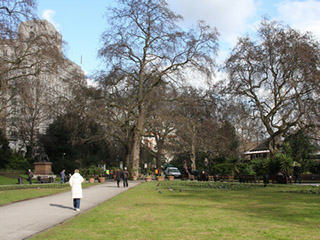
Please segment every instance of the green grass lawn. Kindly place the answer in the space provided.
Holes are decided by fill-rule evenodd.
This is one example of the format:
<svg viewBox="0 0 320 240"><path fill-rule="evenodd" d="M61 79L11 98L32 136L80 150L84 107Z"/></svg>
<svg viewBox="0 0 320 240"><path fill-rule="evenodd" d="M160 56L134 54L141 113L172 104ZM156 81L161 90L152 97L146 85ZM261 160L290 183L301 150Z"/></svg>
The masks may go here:
<svg viewBox="0 0 320 240"><path fill-rule="evenodd" d="M4 185L17 184L18 182L17 178L12 178L0 175L0 185Z"/></svg>
<svg viewBox="0 0 320 240"><path fill-rule="evenodd" d="M0 186L3 185L7 185L18 184L18 177L21 177L23 182L23 184L29 184L28 177L28 175L26 174L11 174L8 176L4 175L0 175ZM55 179L55 183L60 183L61 179L62 178L58 177ZM33 178L32 181L32 183L40 183L37 179Z"/></svg>
<svg viewBox="0 0 320 240"><path fill-rule="evenodd" d="M319 229L320 225L320 187L293 186L287 185L270 185L265 188L260 185L252 186L248 184L236 185L197 183L176 181L171 183L167 181L161 184L156 191L156 182L144 183L108 201L103 204L33 238L34 239L131 239L140 240L144 239L198 239L273 239L320 239Z"/></svg>

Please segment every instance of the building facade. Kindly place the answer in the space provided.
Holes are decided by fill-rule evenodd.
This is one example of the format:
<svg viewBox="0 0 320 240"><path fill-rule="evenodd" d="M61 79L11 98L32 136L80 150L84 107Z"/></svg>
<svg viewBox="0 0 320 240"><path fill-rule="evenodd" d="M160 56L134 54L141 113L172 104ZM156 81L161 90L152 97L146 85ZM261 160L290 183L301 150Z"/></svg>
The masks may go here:
<svg viewBox="0 0 320 240"><path fill-rule="evenodd" d="M53 122L56 117L60 115L65 111L63 102L67 100L72 100L74 91L77 86L82 86L86 84L85 75L80 66L77 65L63 56L63 43L61 34L47 20L36 20L22 23L19 28L17 39L8 39L1 42L0 58L1 58L0 74L1 84L1 107L0 111L1 123L1 128L6 134L10 143L10 147L18 151L26 152L28 146L35 150L37 146L37 138L38 134L44 134L49 125Z"/></svg>

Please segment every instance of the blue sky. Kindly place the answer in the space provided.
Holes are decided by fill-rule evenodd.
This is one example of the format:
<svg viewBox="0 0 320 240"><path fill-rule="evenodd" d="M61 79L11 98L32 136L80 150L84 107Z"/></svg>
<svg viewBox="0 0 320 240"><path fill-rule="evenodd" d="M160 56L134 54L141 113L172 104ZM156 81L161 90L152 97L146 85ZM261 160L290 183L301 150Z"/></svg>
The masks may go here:
<svg viewBox="0 0 320 240"><path fill-rule="evenodd" d="M301 31L311 31L320 40L320 0L210 0L167 0L171 9L175 12L181 14L185 20L183 24L189 26L196 23L197 20L204 20L211 26L215 26L220 33L220 50L219 61L222 61L236 43L237 37L242 36L253 31L264 16L281 21L285 24ZM100 46L100 37L103 31L107 29L107 23L105 15L107 8L112 4L116 5L116 0L38 0L38 14L40 18L46 19L53 24L62 35L64 41L68 42L68 47L65 52L68 58L82 67L85 72L90 74L99 69L103 69L103 65L97 57L97 52Z"/></svg>

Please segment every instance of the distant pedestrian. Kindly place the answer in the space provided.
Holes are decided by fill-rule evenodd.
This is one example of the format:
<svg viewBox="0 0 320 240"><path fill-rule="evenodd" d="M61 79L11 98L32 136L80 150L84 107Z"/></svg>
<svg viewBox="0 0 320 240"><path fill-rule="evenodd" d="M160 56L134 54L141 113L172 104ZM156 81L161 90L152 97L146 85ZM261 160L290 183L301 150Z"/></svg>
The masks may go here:
<svg viewBox="0 0 320 240"><path fill-rule="evenodd" d="M65 169L63 169L60 174L61 178L61 183L64 183L65 181Z"/></svg>
<svg viewBox="0 0 320 240"><path fill-rule="evenodd" d="M121 177L121 173L119 169L117 169L115 173L115 179L117 182L117 186L119 189L120 185Z"/></svg>
<svg viewBox="0 0 320 240"><path fill-rule="evenodd" d="M199 180L202 181L208 181L209 176L207 172L206 171L202 171L199 177Z"/></svg>
<svg viewBox="0 0 320 240"><path fill-rule="evenodd" d="M110 178L109 174L110 176L110 170L108 169L106 169L106 177L109 178Z"/></svg>
<svg viewBox="0 0 320 240"><path fill-rule="evenodd" d="M77 169L75 169L74 173L70 178L69 183L72 188L71 191L73 200L73 204L74 210L79 211L80 211L80 202L81 198L83 198L82 186L82 182L84 181L83 177L79 174L79 170Z"/></svg>
<svg viewBox="0 0 320 240"><path fill-rule="evenodd" d="M293 169L293 174L295 178L295 184L298 180L301 185L301 180L300 175L301 171L300 173L300 168L296 162L295 165Z"/></svg>
<svg viewBox="0 0 320 240"><path fill-rule="evenodd" d="M31 185L32 183L33 173L30 168L29 170L28 168L28 180Z"/></svg>
<svg viewBox="0 0 320 240"><path fill-rule="evenodd" d="M124 167L124 170L122 174L123 176L123 185L124 187L128 187L128 181L129 173L126 167Z"/></svg>

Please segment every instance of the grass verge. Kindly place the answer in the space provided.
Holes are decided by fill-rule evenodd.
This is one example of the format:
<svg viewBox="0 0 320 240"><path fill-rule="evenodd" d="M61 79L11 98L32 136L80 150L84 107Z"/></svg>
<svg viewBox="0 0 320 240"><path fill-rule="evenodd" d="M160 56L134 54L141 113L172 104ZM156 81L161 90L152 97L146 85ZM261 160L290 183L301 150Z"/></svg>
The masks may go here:
<svg viewBox="0 0 320 240"><path fill-rule="evenodd" d="M319 230L320 200L319 187L280 185L270 185L265 188L259 184L210 184L183 182L164 182L158 187L156 182L144 183L122 194L115 197L99 206L37 236L32 239L133 239L137 240L152 239L198 239L296 239L320 239Z"/></svg>

